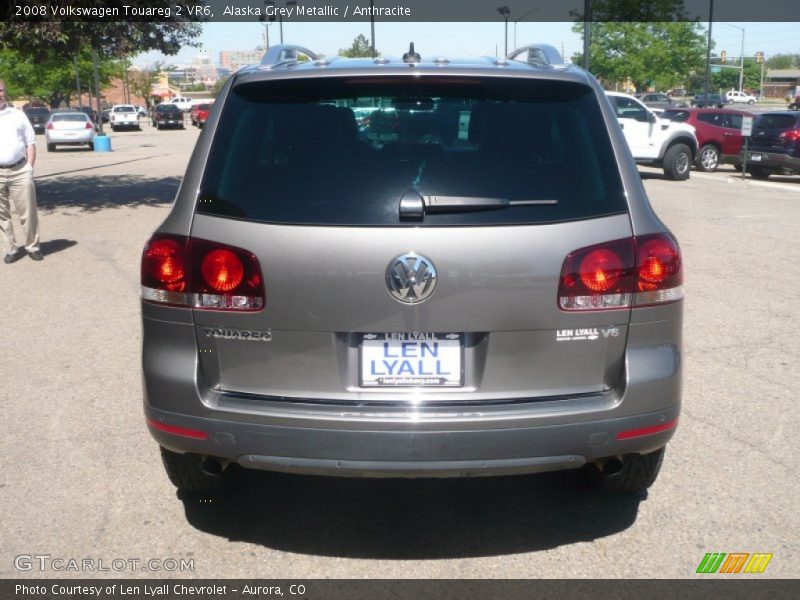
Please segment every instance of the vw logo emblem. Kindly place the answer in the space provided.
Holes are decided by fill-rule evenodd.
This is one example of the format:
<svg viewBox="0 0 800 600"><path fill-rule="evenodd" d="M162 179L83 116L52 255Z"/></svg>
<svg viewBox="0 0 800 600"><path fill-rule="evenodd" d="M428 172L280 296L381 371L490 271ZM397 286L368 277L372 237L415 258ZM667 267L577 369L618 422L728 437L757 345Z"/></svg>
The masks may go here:
<svg viewBox="0 0 800 600"><path fill-rule="evenodd" d="M432 294L436 285L437 275L433 263L426 257L416 253L410 252L397 257L390 261L386 271L386 283L390 293L397 301L407 304L413 304L422 302L428 299Z"/></svg>

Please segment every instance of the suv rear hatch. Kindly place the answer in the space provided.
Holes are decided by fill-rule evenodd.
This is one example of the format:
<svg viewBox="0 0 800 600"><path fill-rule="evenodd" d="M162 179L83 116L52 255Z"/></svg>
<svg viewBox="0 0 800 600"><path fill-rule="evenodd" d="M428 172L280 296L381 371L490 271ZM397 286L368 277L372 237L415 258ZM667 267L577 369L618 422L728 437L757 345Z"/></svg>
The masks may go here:
<svg viewBox="0 0 800 600"><path fill-rule="evenodd" d="M194 310L201 379L213 390L287 400L385 402L400 398L447 402L480 401L541 398L597 393L614 387L621 377L630 309L566 311L558 307L562 268L568 255L576 249L632 236L626 200L605 123L593 90L578 82L429 75L256 80L244 79L227 97L213 138L190 237L242 250L245 274L261 272L266 301L263 310ZM420 255L430 260L437 273L434 291L424 302L410 303L390 293L391 278L425 277ZM614 264L597 277L617 277ZM397 259L410 253L403 268Z"/></svg>
<svg viewBox="0 0 800 600"><path fill-rule="evenodd" d="M784 154L796 155L799 142L796 136L786 134L795 130L800 130L800 114L786 113L773 113L760 115L753 124L753 130L748 150L763 151Z"/></svg>

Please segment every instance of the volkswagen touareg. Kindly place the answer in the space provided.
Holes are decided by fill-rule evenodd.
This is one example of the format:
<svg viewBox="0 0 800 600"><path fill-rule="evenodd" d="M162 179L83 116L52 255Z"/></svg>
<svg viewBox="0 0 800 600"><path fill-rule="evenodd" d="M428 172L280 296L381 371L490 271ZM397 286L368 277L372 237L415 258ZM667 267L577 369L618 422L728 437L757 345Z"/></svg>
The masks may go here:
<svg viewBox="0 0 800 600"><path fill-rule="evenodd" d="M141 267L145 415L172 483L185 491L212 491L224 485L234 466L284 472L373 477L439 477L519 474L582 468L601 488L637 492L653 484L678 419L681 397L682 264L678 244L650 206L615 113L595 77L563 61L550 46L527 46L505 58L458 60L417 54L412 48L400 59L321 59L302 47L273 46L260 65L238 71L225 85L200 136L170 213L145 246Z"/></svg>

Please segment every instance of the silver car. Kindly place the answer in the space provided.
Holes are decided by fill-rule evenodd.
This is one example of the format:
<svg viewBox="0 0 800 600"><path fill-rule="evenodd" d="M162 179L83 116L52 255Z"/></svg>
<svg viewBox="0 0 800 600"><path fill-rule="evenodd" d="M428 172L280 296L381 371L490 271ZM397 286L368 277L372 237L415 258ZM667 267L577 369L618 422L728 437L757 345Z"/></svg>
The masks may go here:
<svg viewBox="0 0 800 600"><path fill-rule="evenodd" d="M52 114L45 128L45 135L48 151L54 151L57 145L87 145L89 150L94 150L95 127L90 118L85 113L74 111L76 112L61 112Z"/></svg>
<svg viewBox="0 0 800 600"><path fill-rule="evenodd" d="M141 267L145 417L172 482L183 491L208 492L226 487L235 467L341 476L426 477L501 475L579 469L604 489L639 492L653 484L679 417L681 399L682 261L677 242L651 208L615 114L596 79L577 67L564 65L554 48L534 45L512 53L512 59L425 59L412 49L400 59L323 59L300 47L271 47L262 65L237 71L222 89L195 148L172 210L144 248Z"/></svg>

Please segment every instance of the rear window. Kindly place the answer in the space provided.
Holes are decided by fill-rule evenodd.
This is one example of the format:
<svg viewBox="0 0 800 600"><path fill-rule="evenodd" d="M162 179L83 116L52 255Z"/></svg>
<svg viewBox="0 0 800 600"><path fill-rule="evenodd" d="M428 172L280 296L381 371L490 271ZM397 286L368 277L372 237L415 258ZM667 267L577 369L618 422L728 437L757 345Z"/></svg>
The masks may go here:
<svg viewBox="0 0 800 600"><path fill-rule="evenodd" d="M52 121L75 121L84 122L88 120L88 118L85 114L76 112L74 113L70 113L56 114L52 116Z"/></svg>
<svg viewBox="0 0 800 600"><path fill-rule="evenodd" d="M590 89L577 83L467 78L395 77L371 80L336 78L247 83L235 87L226 100L205 171L197 206L198 213L282 224L377 226L430 226L540 223L589 218L619 213L627 210L614 154L597 100ZM422 196L544 200L551 202L491 210L427 213L422 221L401 221L399 207L402 195L415 191Z"/></svg>
<svg viewBox="0 0 800 600"><path fill-rule="evenodd" d="M24 110L25 114L32 116L49 115L50 113L48 109L44 108L29 108Z"/></svg>
<svg viewBox="0 0 800 600"><path fill-rule="evenodd" d="M132 106L121 106L113 109L115 113L120 113L137 112L135 108Z"/></svg>
<svg viewBox="0 0 800 600"><path fill-rule="evenodd" d="M781 114L765 114L758 117L754 123L754 127L762 129L789 129L794 127L798 119L795 115Z"/></svg>

